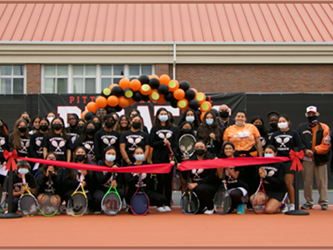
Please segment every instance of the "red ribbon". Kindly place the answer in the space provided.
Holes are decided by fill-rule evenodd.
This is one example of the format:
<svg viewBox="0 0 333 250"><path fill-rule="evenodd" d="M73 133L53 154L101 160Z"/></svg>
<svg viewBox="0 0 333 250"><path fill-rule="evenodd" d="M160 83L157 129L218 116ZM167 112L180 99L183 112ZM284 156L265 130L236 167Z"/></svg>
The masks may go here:
<svg viewBox="0 0 333 250"><path fill-rule="evenodd" d="M302 151L296 152L292 150L291 149L289 154L291 161L292 159L292 164L290 170L292 170L296 171L296 166L298 166L298 171L304 170L303 169L303 167L300 160L303 159L304 155L304 152Z"/></svg>
<svg viewBox="0 0 333 250"><path fill-rule="evenodd" d="M10 167L12 166L12 171L16 170L17 168L15 159L17 159L18 155L16 150L15 149L11 152L10 152L7 150L5 150L3 156L4 154L4 158L7 160L6 169L6 170L10 171Z"/></svg>

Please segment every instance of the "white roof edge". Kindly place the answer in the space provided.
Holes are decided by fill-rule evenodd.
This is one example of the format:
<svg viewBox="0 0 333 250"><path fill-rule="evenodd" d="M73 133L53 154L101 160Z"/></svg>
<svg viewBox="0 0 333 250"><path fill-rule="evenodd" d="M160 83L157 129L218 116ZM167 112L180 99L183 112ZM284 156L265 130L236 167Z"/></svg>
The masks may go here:
<svg viewBox="0 0 333 250"><path fill-rule="evenodd" d="M175 45L173 44L180 45L298 45L296 46L303 45L333 45L333 41L331 42L180 42L139 42L111 42L95 41L97 42L89 41L84 41L80 42L76 41L0 41L0 45Z"/></svg>

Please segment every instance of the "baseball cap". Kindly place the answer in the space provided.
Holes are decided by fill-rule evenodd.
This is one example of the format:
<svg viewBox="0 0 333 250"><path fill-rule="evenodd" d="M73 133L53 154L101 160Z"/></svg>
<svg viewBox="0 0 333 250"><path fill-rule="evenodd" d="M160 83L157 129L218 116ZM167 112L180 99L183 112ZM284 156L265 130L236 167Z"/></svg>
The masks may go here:
<svg viewBox="0 0 333 250"><path fill-rule="evenodd" d="M317 114L317 107L315 106L310 106L306 108L306 113L311 112L316 112Z"/></svg>

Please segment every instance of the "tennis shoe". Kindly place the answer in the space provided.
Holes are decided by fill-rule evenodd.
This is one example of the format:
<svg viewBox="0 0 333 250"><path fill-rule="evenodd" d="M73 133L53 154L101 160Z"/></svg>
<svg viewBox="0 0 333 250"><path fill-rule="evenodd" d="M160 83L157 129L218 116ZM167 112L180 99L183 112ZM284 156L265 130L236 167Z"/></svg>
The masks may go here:
<svg viewBox="0 0 333 250"><path fill-rule="evenodd" d="M285 213L288 212L288 206L286 204L282 204L280 208L281 212L281 213Z"/></svg>
<svg viewBox="0 0 333 250"><path fill-rule="evenodd" d="M237 214L245 214L245 204L239 204L237 208Z"/></svg>
<svg viewBox="0 0 333 250"><path fill-rule="evenodd" d="M329 210L328 205L329 204L322 204L321 206L321 210Z"/></svg>
<svg viewBox="0 0 333 250"><path fill-rule="evenodd" d="M161 212L166 212L166 210L162 207L158 207L157 206L156 211Z"/></svg>
<svg viewBox="0 0 333 250"><path fill-rule="evenodd" d="M291 211L295 210L295 205L293 204L289 204L288 206L288 210Z"/></svg>
<svg viewBox="0 0 333 250"><path fill-rule="evenodd" d="M204 214L209 215L215 214L214 213L214 209L210 210L206 209L208 210L205 210Z"/></svg>
<svg viewBox="0 0 333 250"><path fill-rule="evenodd" d="M306 203L302 205L301 208L302 209L304 210L313 209L313 205L311 205Z"/></svg>
<svg viewBox="0 0 333 250"><path fill-rule="evenodd" d="M168 206L164 206L165 213L166 212L171 212L172 211L170 207Z"/></svg>

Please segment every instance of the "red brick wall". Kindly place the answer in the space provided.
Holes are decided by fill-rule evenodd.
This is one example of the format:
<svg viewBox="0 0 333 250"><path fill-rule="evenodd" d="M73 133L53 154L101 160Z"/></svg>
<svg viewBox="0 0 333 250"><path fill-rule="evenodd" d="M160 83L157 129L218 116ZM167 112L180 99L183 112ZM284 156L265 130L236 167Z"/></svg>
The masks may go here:
<svg viewBox="0 0 333 250"><path fill-rule="evenodd" d="M179 82L185 80L189 82L191 86L202 92L290 92L333 92L333 65L177 65L176 72L176 78ZM168 67L172 68L172 64Z"/></svg>
<svg viewBox="0 0 333 250"><path fill-rule="evenodd" d="M41 65L39 64L28 64L26 65L27 71L27 94L33 94L40 93L41 91Z"/></svg>
<svg viewBox="0 0 333 250"><path fill-rule="evenodd" d="M155 64L155 73L158 77L159 76L163 74L168 74L172 79L172 65L166 64ZM170 71L171 68L171 73Z"/></svg>

